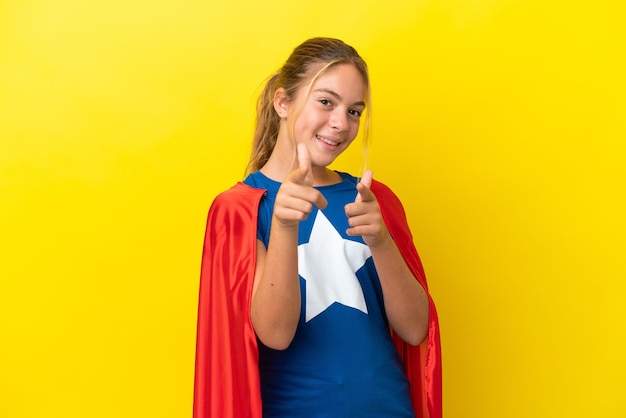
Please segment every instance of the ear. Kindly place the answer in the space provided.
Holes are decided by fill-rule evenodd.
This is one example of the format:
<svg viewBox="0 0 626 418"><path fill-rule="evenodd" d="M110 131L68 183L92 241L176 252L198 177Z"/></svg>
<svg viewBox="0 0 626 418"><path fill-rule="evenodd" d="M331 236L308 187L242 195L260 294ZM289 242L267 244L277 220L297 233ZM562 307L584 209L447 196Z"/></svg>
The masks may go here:
<svg viewBox="0 0 626 418"><path fill-rule="evenodd" d="M286 117L289 103L289 100L285 89L281 87L281 88L277 89L274 95L274 99L273 104L274 104L274 108L278 115L281 119Z"/></svg>

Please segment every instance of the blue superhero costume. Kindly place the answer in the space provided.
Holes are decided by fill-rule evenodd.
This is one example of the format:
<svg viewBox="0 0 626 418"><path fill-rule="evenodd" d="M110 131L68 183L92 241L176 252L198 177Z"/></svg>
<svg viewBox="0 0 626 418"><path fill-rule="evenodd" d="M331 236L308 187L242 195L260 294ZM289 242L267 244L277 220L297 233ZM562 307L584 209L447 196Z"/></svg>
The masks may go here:
<svg viewBox="0 0 626 418"><path fill-rule="evenodd" d="M299 323L294 339L286 350L275 350L265 347L259 340L259 364L264 418L293 417L296 410L299 417L413 417L408 380L402 369L402 363L391 338L384 308L382 291L369 249L360 236L348 236L345 231L350 227L343 206L356 200L358 179L341 172L343 182L317 188L330 203L322 212L315 208L299 226L298 259L302 305ZM250 175L244 182L252 187L265 189L266 193L259 206L257 237L268 247L274 203L280 184L257 172Z"/></svg>

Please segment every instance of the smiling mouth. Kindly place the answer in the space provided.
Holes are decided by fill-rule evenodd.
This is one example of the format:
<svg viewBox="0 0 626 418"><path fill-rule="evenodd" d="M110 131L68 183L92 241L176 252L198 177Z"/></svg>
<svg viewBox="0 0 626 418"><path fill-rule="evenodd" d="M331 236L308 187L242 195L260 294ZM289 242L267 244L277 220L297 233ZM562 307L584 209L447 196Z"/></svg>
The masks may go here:
<svg viewBox="0 0 626 418"><path fill-rule="evenodd" d="M316 135L316 138L321 141L329 145L334 146L338 146L340 143L321 136L320 135Z"/></svg>

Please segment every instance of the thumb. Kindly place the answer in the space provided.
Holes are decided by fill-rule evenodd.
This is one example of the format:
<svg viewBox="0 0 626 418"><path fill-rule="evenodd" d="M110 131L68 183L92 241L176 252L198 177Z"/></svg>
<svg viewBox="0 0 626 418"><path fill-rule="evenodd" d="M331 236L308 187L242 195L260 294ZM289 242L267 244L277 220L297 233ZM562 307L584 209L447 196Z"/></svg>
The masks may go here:
<svg viewBox="0 0 626 418"><path fill-rule="evenodd" d="M367 170L364 174L360 181L360 183L368 189L368 198L370 193L369 190L371 186L373 178L373 174L372 170ZM358 202L362 201L364 197L361 191L357 194L355 201Z"/></svg>

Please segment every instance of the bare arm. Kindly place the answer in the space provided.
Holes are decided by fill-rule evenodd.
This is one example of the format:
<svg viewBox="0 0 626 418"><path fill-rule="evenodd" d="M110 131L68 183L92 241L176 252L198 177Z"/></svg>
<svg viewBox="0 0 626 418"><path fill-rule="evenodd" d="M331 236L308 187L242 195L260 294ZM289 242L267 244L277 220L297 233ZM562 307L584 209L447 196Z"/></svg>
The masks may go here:
<svg viewBox="0 0 626 418"><path fill-rule="evenodd" d="M389 233L383 221L378 203L374 195L369 188L371 184L371 172L368 172L357 186L359 195L354 203L346 205L346 213L349 219L348 235L361 235L370 249L381 284L386 313L390 323L395 332L406 342L413 345L417 345L423 341L427 334L428 325L429 303L427 294L408 268L398 248Z"/></svg>
<svg viewBox="0 0 626 418"><path fill-rule="evenodd" d="M286 349L294 337L300 314L301 304L298 271L298 223L305 219L312 210L315 203L321 210L328 204L320 192L312 187L312 181L308 176L310 169L310 160L305 149L299 153L300 167L290 173L282 184L276 198L268 248L261 242L257 240L257 260L251 306L251 320L257 336L266 346L276 349Z"/></svg>
<svg viewBox="0 0 626 418"><path fill-rule="evenodd" d="M374 263L379 274L387 316L394 331L406 342L413 345L417 345L423 341L427 334L428 325L429 303L426 293L409 269L394 241L387 231L387 237L382 242L370 246Z"/></svg>
<svg viewBox="0 0 626 418"><path fill-rule="evenodd" d="M287 348L294 336L298 321L301 302L297 266L297 226L294 240L289 231L276 231L272 229L270 239L271 244L267 250L261 241L257 241L257 265L253 290L251 309L251 318L256 334L266 346L276 349L283 349Z"/></svg>

